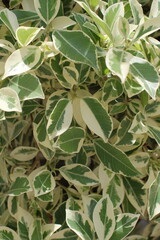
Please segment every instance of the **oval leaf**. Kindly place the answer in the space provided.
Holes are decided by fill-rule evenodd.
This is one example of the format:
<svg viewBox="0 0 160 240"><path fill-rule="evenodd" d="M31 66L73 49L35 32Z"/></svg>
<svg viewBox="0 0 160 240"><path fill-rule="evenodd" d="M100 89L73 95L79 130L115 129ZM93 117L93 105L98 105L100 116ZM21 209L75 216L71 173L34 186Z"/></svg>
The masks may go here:
<svg viewBox="0 0 160 240"><path fill-rule="evenodd" d="M98 69L98 67L96 57L96 49L95 45L91 42L90 38L82 32L80 31L74 31L60 30L56 30L53 34L53 39L56 49L60 51L63 55L69 59L70 59L77 62L84 63L96 69Z"/></svg>
<svg viewBox="0 0 160 240"><path fill-rule="evenodd" d="M20 239L16 232L9 228L10 227L0 226L0 239L5 240L20 240Z"/></svg>
<svg viewBox="0 0 160 240"><path fill-rule="evenodd" d="M9 112L15 111L20 112L22 111L20 103L20 101L16 92L10 88L9 87L5 87L0 89L0 109L4 111Z"/></svg>
<svg viewBox="0 0 160 240"><path fill-rule="evenodd" d="M35 38L41 30L41 28L31 27L26 27L22 26L24 27L19 27L16 31L16 36L17 40L21 46L27 46L30 42L34 40Z"/></svg>
<svg viewBox="0 0 160 240"><path fill-rule="evenodd" d="M68 181L78 186L92 186L99 183L99 182L95 174L87 167L81 164L71 164L60 168L59 170L63 177Z"/></svg>
<svg viewBox="0 0 160 240"><path fill-rule="evenodd" d="M37 154L39 150L37 148L33 147L31 147L21 146L16 148L11 152L10 156L17 160L22 161L28 161L34 158Z"/></svg>
<svg viewBox="0 0 160 240"><path fill-rule="evenodd" d="M73 111L71 102L67 99L62 99L57 102L57 103L49 117L48 124L47 122L47 127L48 135L51 140L53 140L53 138L60 135L66 131L69 127L71 123L73 114Z"/></svg>
<svg viewBox="0 0 160 240"><path fill-rule="evenodd" d="M108 143L104 143L101 139L98 139L94 141L94 145L96 153L98 157L106 167L110 169L114 172L122 174L128 176L136 176L140 174L131 163L128 157L121 151Z"/></svg>
<svg viewBox="0 0 160 240"><path fill-rule="evenodd" d="M15 181L11 186L8 192L8 195L13 196L18 196L24 193L28 192L32 190L30 186L29 181L26 177L17 177Z"/></svg>
<svg viewBox="0 0 160 240"><path fill-rule="evenodd" d="M111 133L112 129L112 124L111 119L108 114L107 112L102 105L98 100L91 97L87 97L82 99L81 98L80 106L82 117L89 129L99 136L105 141L108 139Z"/></svg>

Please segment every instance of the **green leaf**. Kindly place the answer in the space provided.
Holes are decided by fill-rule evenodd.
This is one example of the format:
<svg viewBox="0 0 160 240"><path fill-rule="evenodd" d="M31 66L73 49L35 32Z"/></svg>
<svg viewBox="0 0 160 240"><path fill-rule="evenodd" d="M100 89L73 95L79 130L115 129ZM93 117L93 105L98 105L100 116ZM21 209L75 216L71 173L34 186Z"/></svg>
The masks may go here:
<svg viewBox="0 0 160 240"><path fill-rule="evenodd" d="M18 196L27 192L31 191L31 186L30 188L29 179L28 181L27 177L17 177L15 181L11 186L8 192L8 195L13 196Z"/></svg>
<svg viewBox="0 0 160 240"><path fill-rule="evenodd" d="M125 175L126 176L135 176L139 175L139 173L134 167L131 163L128 157L121 151L108 143L104 143L101 139L98 139L94 141L94 145L96 153L96 154L99 159L105 166L113 171L113 172Z"/></svg>
<svg viewBox="0 0 160 240"><path fill-rule="evenodd" d="M108 79L105 83L103 87L102 97L103 101L109 102L119 97L123 92L123 87L119 79L115 78L112 78Z"/></svg>
<svg viewBox="0 0 160 240"><path fill-rule="evenodd" d="M1 10L0 13L0 18L3 22L8 28L11 32L14 37L16 38L16 34L15 36L16 31L19 26L16 15L11 11L6 8L6 9Z"/></svg>
<svg viewBox="0 0 160 240"><path fill-rule="evenodd" d="M16 16L19 24L23 24L27 22L28 21L33 21L31 22L36 21L38 20L39 21L40 19L36 12L31 11L27 11L20 9L15 9L11 11L16 15Z"/></svg>
<svg viewBox="0 0 160 240"><path fill-rule="evenodd" d="M59 231L52 235L52 238L55 240L67 240L65 239L70 240L77 240L77 234L76 234L68 228L66 228L64 229L60 231Z"/></svg>
<svg viewBox="0 0 160 240"><path fill-rule="evenodd" d="M137 214L123 213L116 216L116 224L114 232L111 238L109 239L111 240L124 239L124 237L125 237L134 229L139 218L139 215Z"/></svg>
<svg viewBox="0 0 160 240"><path fill-rule="evenodd" d="M30 70L33 69L37 68L42 62L43 60L43 54L40 49L39 47L35 46L26 46L28 47L24 47L13 52L8 58L5 64L5 72L3 76L3 79L10 76L21 74Z"/></svg>
<svg viewBox="0 0 160 240"><path fill-rule="evenodd" d="M44 0L46 1L40 0L34 0L34 3L36 11L41 19L47 24L49 24L56 16L59 10L60 6L60 0Z"/></svg>
<svg viewBox="0 0 160 240"><path fill-rule="evenodd" d="M121 179L118 175L115 175L108 184L107 183L106 189L103 190L103 195L109 195L109 197L112 202L114 209L118 208L121 204L123 202L124 196L124 188L123 183Z"/></svg>
<svg viewBox="0 0 160 240"><path fill-rule="evenodd" d="M129 71L129 66L130 60L132 57L133 56L129 53L123 50L121 50L117 48L112 48L107 52L106 59L106 64L109 70L116 75L121 79L122 83L124 83Z"/></svg>
<svg viewBox="0 0 160 240"><path fill-rule="evenodd" d="M47 170L43 170L41 171L34 177L33 182L34 192L36 197L39 196L43 195L52 191L55 187L55 181L53 177L51 172Z"/></svg>
<svg viewBox="0 0 160 240"><path fill-rule="evenodd" d="M156 95L156 92L159 86L159 76L157 71L151 63L144 59L137 57L133 57L130 61L130 67L129 71L140 85L141 85L152 98L155 99Z"/></svg>
<svg viewBox="0 0 160 240"><path fill-rule="evenodd" d="M76 211L74 211L67 209L66 212L66 220L67 224L70 228L71 229L83 240L93 240L94 238L94 232L93 225L90 219L84 214L80 212Z"/></svg>
<svg viewBox="0 0 160 240"><path fill-rule="evenodd" d="M160 213L160 174L159 172L155 180L152 184L150 188L149 189L149 197L148 208L149 218L150 220L154 217Z"/></svg>
<svg viewBox="0 0 160 240"><path fill-rule="evenodd" d="M112 235L114 231L115 227L115 219L114 214L113 205L109 197L107 196L99 200L94 209L93 216L93 221L95 229L99 239L108 240Z"/></svg>
<svg viewBox="0 0 160 240"><path fill-rule="evenodd" d="M28 73L29 74L27 74L16 76L11 79L10 80L8 86L16 92L21 101L24 100L26 100L38 98L44 99L44 94L42 89L41 84L39 80L36 76L33 75Z"/></svg>
<svg viewBox="0 0 160 240"><path fill-rule="evenodd" d="M17 160L22 161L28 161L36 157L37 154L39 150L38 149L34 147L20 146L21 147L16 147L10 154L10 156Z"/></svg>
<svg viewBox="0 0 160 240"><path fill-rule="evenodd" d="M65 152L70 153L75 153L79 152L81 147L82 147L85 135L85 133L83 129L78 127L74 127L70 128L66 131L60 136L59 135L58 141L57 143L60 149Z"/></svg>
<svg viewBox="0 0 160 240"><path fill-rule="evenodd" d="M3 226L0 226L0 239L3 240L20 240L20 239L16 232L11 229L11 228Z"/></svg>
<svg viewBox="0 0 160 240"><path fill-rule="evenodd" d="M12 131L12 132L9 137L10 137L10 141L11 141L17 137L24 129L27 125L28 123L28 122L24 120L19 120L21 121L17 121L14 125Z"/></svg>
<svg viewBox="0 0 160 240"><path fill-rule="evenodd" d="M38 240L36 239L41 240L43 240L42 229L42 223L41 219L36 219L32 225L31 223L30 229L30 233L29 231L30 235L30 240Z"/></svg>
<svg viewBox="0 0 160 240"><path fill-rule="evenodd" d="M48 135L50 140L53 140L53 138L60 135L66 131L69 127L71 123L73 114L73 111L71 102L67 99L62 99L58 101L51 114L50 114L47 126Z"/></svg>
<svg viewBox="0 0 160 240"><path fill-rule="evenodd" d="M16 92L10 88L9 87L5 87L0 89L0 109L7 112L17 111L18 112L22 112L22 111L19 98Z"/></svg>
<svg viewBox="0 0 160 240"><path fill-rule="evenodd" d="M35 38L41 30L43 28L29 27L19 27L16 31L16 36L18 43L22 46L26 46L30 44Z"/></svg>
<svg viewBox="0 0 160 240"><path fill-rule="evenodd" d="M107 141L111 133L112 129L112 122L110 117L105 109L102 105L97 99L90 97L86 97L80 100L80 106L82 117L89 129L99 136L105 141Z"/></svg>
<svg viewBox="0 0 160 240"><path fill-rule="evenodd" d="M159 146L160 144L160 127L152 126L147 125L148 130L151 135L151 137L153 137L156 141Z"/></svg>
<svg viewBox="0 0 160 240"><path fill-rule="evenodd" d="M129 2L133 16L134 20L134 24L136 25L140 24L140 23L144 17L143 10L140 3L136 0L129 0Z"/></svg>
<svg viewBox="0 0 160 240"><path fill-rule="evenodd" d="M77 185L78 186L93 186L99 183L99 182L95 174L87 167L81 164L71 164L60 168L59 170L62 175L65 179L73 184Z"/></svg>
<svg viewBox="0 0 160 240"><path fill-rule="evenodd" d="M154 100L149 100L148 104L145 106L145 111L148 117L158 117L159 116L160 108L160 101L159 100L153 101Z"/></svg>
<svg viewBox="0 0 160 240"><path fill-rule="evenodd" d="M158 17L146 20L143 24L139 24L134 36L133 40L131 41L135 43L138 40L152 34L153 33L159 30L160 28L160 16L158 16Z"/></svg>
<svg viewBox="0 0 160 240"><path fill-rule="evenodd" d="M77 31L58 30L54 31L52 37L53 37L53 41L56 48L58 50L66 57L76 62L84 63L92 67L97 70L98 70L98 68L96 56L96 49L95 45L91 42L90 38L82 32L81 31Z"/></svg>
<svg viewBox="0 0 160 240"><path fill-rule="evenodd" d="M129 131L129 130L131 126L132 121L127 117L125 117L121 122L118 128L117 132L117 136L118 138L116 143L117 147L119 145L133 145L135 141L132 134Z"/></svg>
<svg viewBox="0 0 160 240"><path fill-rule="evenodd" d="M145 189L143 189L143 184L139 179L123 178L123 182L124 184L127 197L131 203L140 213L144 214L145 210L146 210L147 198L147 193Z"/></svg>
<svg viewBox="0 0 160 240"><path fill-rule="evenodd" d="M132 124L129 130L130 133L141 134L146 133L148 131L147 127L144 122L145 122L146 118L145 119L145 115L144 115L140 112L138 112L135 116L132 122Z"/></svg>
<svg viewBox="0 0 160 240"><path fill-rule="evenodd" d="M124 7L123 2L118 2L120 3L116 3L107 8L107 10L106 10L104 15L104 19L108 27L111 31L111 33L113 29L116 22L120 16L123 17L124 15Z"/></svg>

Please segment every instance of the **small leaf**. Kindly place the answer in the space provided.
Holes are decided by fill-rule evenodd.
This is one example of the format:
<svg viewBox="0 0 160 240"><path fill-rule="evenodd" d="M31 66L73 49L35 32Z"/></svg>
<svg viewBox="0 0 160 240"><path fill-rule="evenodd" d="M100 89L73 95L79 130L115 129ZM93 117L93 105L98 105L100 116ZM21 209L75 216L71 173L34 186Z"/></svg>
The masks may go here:
<svg viewBox="0 0 160 240"><path fill-rule="evenodd" d="M22 161L28 161L34 158L34 156L35 158L39 150L38 149L34 147L21 146L16 148L10 153L10 156L17 160Z"/></svg>
<svg viewBox="0 0 160 240"><path fill-rule="evenodd" d="M8 192L8 195L13 196L18 196L27 192L31 191L31 186L30 188L29 179L28 181L27 177L17 177L15 181L11 186Z"/></svg>
<svg viewBox="0 0 160 240"><path fill-rule="evenodd" d="M63 177L68 181L78 186L93 186L97 184L99 182L95 174L87 167L81 164L71 164L60 168L59 170Z"/></svg>
<svg viewBox="0 0 160 240"><path fill-rule="evenodd" d="M107 112L102 105L97 99L91 97L88 97L81 99L80 106L82 117L89 129L99 136L105 141L107 141L111 133L112 129L112 122L110 117Z"/></svg>
<svg viewBox="0 0 160 240"><path fill-rule="evenodd" d="M115 220L113 206L111 201L109 197L107 196L99 200L94 209L93 216L93 221L95 229L99 239L108 240L112 235L114 231L115 227Z"/></svg>
<svg viewBox="0 0 160 240"><path fill-rule="evenodd" d="M20 239L16 232L11 229L11 228L3 226L0 226L0 239L3 240L20 240Z"/></svg>
<svg viewBox="0 0 160 240"><path fill-rule="evenodd" d="M20 112L22 111L19 98L16 92L10 88L9 87L5 87L0 89L0 109L4 111L9 112L15 111Z"/></svg>
<svg viewBox="0 0 160 240"><path fill-rule="evenodd" d="M60 149L65 152L70 153L75 153L79 152L81 147L82 147L85 135L85 133L83 129L78 127L73 127L71 128L70 128L66 131L58 138L58 142L57 143Z"/></svg>
<svg viewBox="0 0 160 240"><path fill-rule="evenodd" d="M64 56L76 62L84 63L96 69L97 71L98 67L96 57L96 49L95 45L91 42L90 38L82 32L80 31L75 31L59 30L55 30L53 34L53 39L56 49L60 51Z"/></svg>
<svg viewBox="0 0 160 240"><path fill-rule="evenodd" d="M152 98L155 99L157 88L158 90L159 84L159 76L157 71L151 63L144 59L137 57L132 57L132 59L130 61L130 67L129 71L140 85L141 85Z"/></svg>
<svg viewBox="0 0 160 240"><path fill-rule="evenodd" d="M44 99L44 94L42 89L41 84L38 78L35 76L31 74L26 74L22 75L16 76L11 79L10 80L8 86L15 91L18 95L21 101L22 100L26 100L38 98Z"/></svg>
<svg viewBox="0 0 160 240"><path fill-rule="evenodd" d="M35 46L26 46L28 47L24 47L13 52L8 58L5 64L5 72L3 76L3 79L10 76L21 74L30 70L33 69L37 68L42 62L43 58L43 54L40 49L39 47Z"/></svg>
<svg viewBox="0 0 160 240"><path fill-rule="evenodd" d="M57 1L53 0L34 0L34 3L36 11L41 19L47 24L49 24L56 16L59 10L60 6L60 0L55 0Z"/></svg>
<svg viewBox="0 0 160 240"><path fill-rule="evenodd" d="M121 151L108 143L104 143L101 139L98 139L94 141L94 145L96 153L99 159L105 166L113 171L113 172L121 174L128 176L135 176L139 175L139 173L134 167L131 163L128 157Z"/></svg>
<svg viewBox="0 0 160 240"><path fill-rule="evenodd" d="M149 218L150 220L154 217L160 213L160 173L158 173L158 175L155 180L152 184L149 190L149 199L148 208Z"/></svg>
<svg viewBox="0 0 160 240"><path fill-rule="evenodd" d="M126 237L134 228L139 218L139 215L137 214L123 213L116 216L116 224L114 232L111 238L109 239L111 240L124 239L124 237Z"/></svg>
<svg viewBox="0 0 160 240"><path fill-rule="evenodd" d="M16 31L16 36L18 43L22 46L26 46L30 44L30 42L32 42L41 30L41 28L31 27L26 27L22 26L24 27L19 27Z"/></svg>
<svg viewBox="0 0 160 240"><path fill-rule="evenodd" d="M34 177L33 182L34 192L36 197L39 196L43 195L52 191L55 187L55 181L53 177L51 172L47 170L42 170L44 171L41 171Z"/></svg>
<svg viewBox="0 0 160 240"><path fill-rule="evenodd" d="M57 103L49 117L48 123L47 126L48 135L51 141L53 138L60 135L66 131L69 127L71 123L73 114L73 111L71 102L67 99L60 99Z"/></svg>
<svg viewBox="0 0 160 240"><path fill-rule="evenodd" d="M66 220L67 224L70 228L71 229L83 240L93 240L94 238L94 234L93 225L90 219L84 214L80 212L76 211L74 211L67 209L66 212Z"/></svg>
<svg viewBox="0 0 160 240"><path fill-rule="evenodd" d="M14 37L16 37L15 32L16 34L16 31L19 26L16 15L11 11L6 8L0 11L0 18L3 22L9 29Z"/></svg>

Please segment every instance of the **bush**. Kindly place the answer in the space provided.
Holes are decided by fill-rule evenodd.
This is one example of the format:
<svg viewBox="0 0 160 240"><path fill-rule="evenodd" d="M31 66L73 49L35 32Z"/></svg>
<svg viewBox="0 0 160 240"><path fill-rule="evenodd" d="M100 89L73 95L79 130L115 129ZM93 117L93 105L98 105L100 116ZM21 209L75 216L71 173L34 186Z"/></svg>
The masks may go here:
<svg viewBox="0 0 160 240"><path fill-rule="evenodd" d="M1 163L0 174L0 239L8 240L76 240L80 239L85 240L135 240L158 239L160 224L160 118L160 90L159 83L160 43L156 38L160 25L160 0L153 0L151 5L146 1L131 0L127 1L109 0L78 0L74 1L46 0L10 0L8 9L7 2L1 0L0 23L0 74L1 78L0 97L0 159Z"/></svg>

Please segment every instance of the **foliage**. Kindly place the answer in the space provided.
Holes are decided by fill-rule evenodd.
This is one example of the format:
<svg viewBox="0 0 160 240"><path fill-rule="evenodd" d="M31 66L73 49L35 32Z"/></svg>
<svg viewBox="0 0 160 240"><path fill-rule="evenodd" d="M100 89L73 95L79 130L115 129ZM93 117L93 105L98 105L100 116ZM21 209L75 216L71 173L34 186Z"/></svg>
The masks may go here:
<svg viewBox="0 0 160 240"><path fill-rule="evenodd" d="M159 238L160 190L160 88L159 84L160 58L160 43L154 36L160 28L160 0L153 0L148 12L144 12L141 3L144 7L148 1L128 0L110 0L106 1L94 0L77 0L73 1L47 0L9 0L9 8L5 8L4 2L0 1L0 143L0 239L21 240L50 240L54 239L83 240L136 240L155 239ZM143 223L148 223L144 231L138 232L138 226Z"/></svg>

